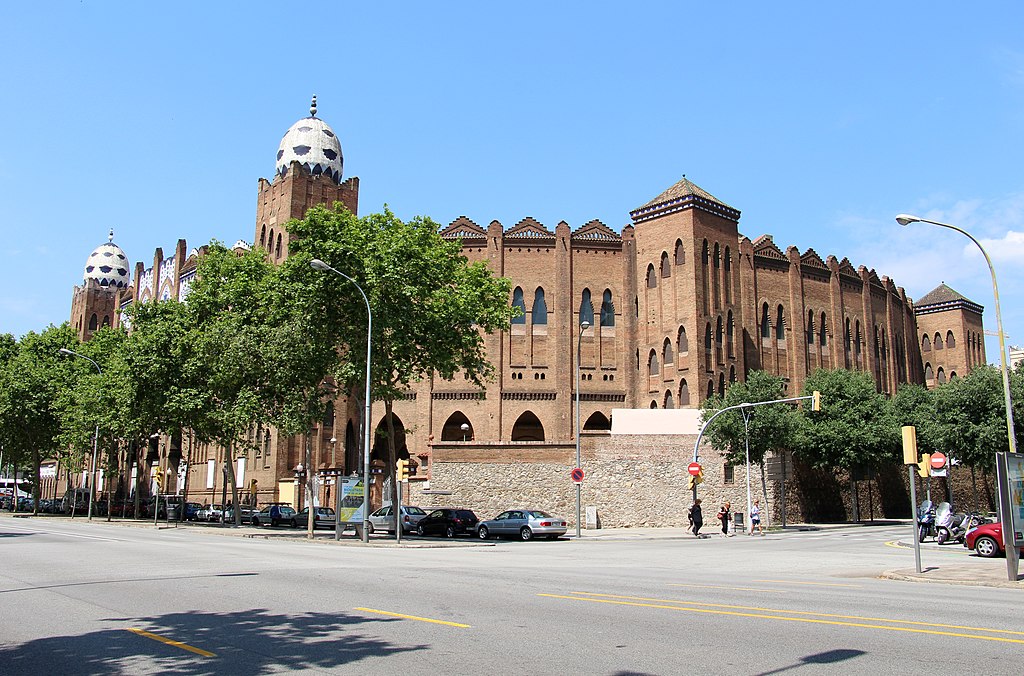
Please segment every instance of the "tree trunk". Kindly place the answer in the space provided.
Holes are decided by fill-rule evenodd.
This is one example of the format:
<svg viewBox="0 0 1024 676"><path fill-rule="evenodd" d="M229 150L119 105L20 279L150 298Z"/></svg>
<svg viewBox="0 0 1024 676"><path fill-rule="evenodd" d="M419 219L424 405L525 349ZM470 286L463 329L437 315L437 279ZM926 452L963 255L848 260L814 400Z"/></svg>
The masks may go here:
<svg viewBox="0 0 1024 676"><path fill-rule="evenodd" d="M236 484L236 478L234 470L234 442L229 442L226 446L225 466L227 470L227 476L231 486L232 500L234 522L236 526L241 526L241 513L239 499L238 488Z"/></svg>
<svg viewBox="0 0 1024 676"><path fill-rule="evenodd" d="M396 533L400 525L400 505L398 505L396 468L397 454L395 443L394 419L392 414L393 408L393 402L390 400L385 400L385 416L387 421L388 437L388 462L385 474L391 478L391 502L396 521Z"/></svg>
<svg viewBox="0 0 1024 676"><path fill-rule="evenodd" d="M771 524L771 506L770 497L767 490L766 469L763 456L759 463L760 469L760 475L763 495L765 502L765 509L763 510L762 519L766 522L762 525L768 528Z"/></svg>

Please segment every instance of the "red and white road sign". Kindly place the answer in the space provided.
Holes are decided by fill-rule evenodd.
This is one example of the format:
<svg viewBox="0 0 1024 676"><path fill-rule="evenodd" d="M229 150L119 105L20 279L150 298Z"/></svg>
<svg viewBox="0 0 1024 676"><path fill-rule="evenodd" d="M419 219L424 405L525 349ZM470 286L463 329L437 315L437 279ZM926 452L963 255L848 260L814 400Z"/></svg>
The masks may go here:
<svg viewBox="0 0 1024 676"><path fill-rule="evenodd" d="M935 452L931 454L930 462L931 468L936 470L941 469L945 467L947 462L947 458L945 454L941 452Z"/></svg>
<svg viewBox="0 0 1024 676"><path fill-rule="evenodd" d="M687 469L689 474L693 476L696 476L702 472L702 466L697 462L693 462L689 464Z"/></svg>
<svg viewBox="0 0 1024 676"><path fill-rule="evenodd" d="M570 475L573 483L578 484L584 483L583 482L585 474L583 469L577 467L572 470Z"/></svg>

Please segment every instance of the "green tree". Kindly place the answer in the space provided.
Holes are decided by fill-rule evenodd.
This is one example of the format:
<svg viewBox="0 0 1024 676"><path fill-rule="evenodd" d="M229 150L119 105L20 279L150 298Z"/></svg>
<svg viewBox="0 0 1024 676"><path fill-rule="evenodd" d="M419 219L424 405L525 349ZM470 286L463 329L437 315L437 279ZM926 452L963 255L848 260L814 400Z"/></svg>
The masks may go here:
<svg viewBox="0 0 1024 676"><path fill-rule="evenodd" d="M745 464L747 457L747 444L749 439L749 461L759 468L762 492L767 504L768 496L765 466L766 455L771 451L781 451L791 447L798 422L791 404L779 404L753 407L727 412L715 418L705 431L705 436L714 448L723 453L726 462L731 465ZM745 382L737 382L730 385L723 398L714 397L705 401L702 407L704 421L708 420L717 411L730 406L778 400L786 397L784 381L781 377L760 370L749 373ZM748 423L745 431L744 415L748 415Z"/></svg>
<svg viewBox="0 0 1024 676"><path fill-rule="evenodd" d="M319 206L309 211L305 220L289 222L288 231L299 238L290 244L290 270L309 281L309 260L318 258L355 279L367 295L373 316L371 397L384 403L388 442L387 471L393 480L396 458L393 402L407 391L412 383L434 376L449 380L459 376L480 387L493 373L494 367L487 359L484 335L507 329L514 313L509 301L511 285L507 279L495 276L485 262L467 262L459 241L442 239L437 222L423 216L404 222L385 208L384 212L357 218L339 204L332 210ZM337 375L348 391L358 392L365 376L365 361L360 358L366 344L365 305L351 283L338 275L313 271L321 278L302 285L311 292L305 301L330 327L324 331L333 344L349 347Z"/></svg>
<svg viewBox="0 0 1024 676"><path fill-rule="evenodd" d="M890 401L892 419L897 429L910 425L915 427L919 452L930 453L944 449L938 428L935 391L918 384L903 384Z"/></svg>
<svg viewBox="0 0 1024 676"><path fill-rule="evenodd" d="M897 450L900 446L898 427L892 422L891 411L884 397L877 391L873 378L866 372L857 371L820 369L811 374L806 381L804 395L819 390L822 400L821 411L813 412L804 407L796 437L795 453L813 467L826 469L835 468L852 469L858 466L875 467L896 461Z"/></svg>

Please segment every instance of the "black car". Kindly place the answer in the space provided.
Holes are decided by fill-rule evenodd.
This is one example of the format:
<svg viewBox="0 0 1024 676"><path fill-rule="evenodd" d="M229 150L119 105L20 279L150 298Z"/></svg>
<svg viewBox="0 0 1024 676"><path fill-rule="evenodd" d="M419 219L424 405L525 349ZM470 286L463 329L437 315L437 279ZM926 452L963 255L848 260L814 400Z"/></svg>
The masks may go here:
<svg viewBox="0 0 1024 676"><path fill-rule="evenodd" d="M459 534L473 534L479 521L476 515L470 509L452 508L442 508L430 512L417 522L416 531L419 536L432 535L442 535L451 538Z"/></svg>

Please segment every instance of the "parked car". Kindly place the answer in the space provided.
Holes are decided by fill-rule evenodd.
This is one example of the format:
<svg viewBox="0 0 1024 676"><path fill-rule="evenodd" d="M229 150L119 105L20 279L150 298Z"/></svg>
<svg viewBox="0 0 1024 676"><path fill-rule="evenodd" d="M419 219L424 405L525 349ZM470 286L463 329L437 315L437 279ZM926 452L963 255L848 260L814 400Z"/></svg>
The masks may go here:
<svg viewBox="0 0 1024 676"><path fill-rule="evenodd" d="M190 521L197 521L199 513L203 507L200 503L194 502L186 502L184 508L184 512L185 520Z"/></svg>
<svg viewBox="0 0 1024 676"><path fill-rule="evenodd" d="M296 516L296 512L290 505L290 503L271 503L258 512L251 514L251 522L253 526L269 525L275 527L279 525L287 525L294 528L298 523Z"/></svg>
<svg viewBox="0 0 1024 676"><path fill-rule="evenodd" d="M969 550L973 550L980 556L988 558L1005 555L1001 522L983 524L967 532L965 539L965 547ZM1024 547L1020 552L1024 557Z"/></svg>
<svg viewBox="0 0 1024 676"><path fill-rule="evenodd" d="M516 537L524 541L530 540L536 537L546 537L550 539L556 539L566 533L567 524L565 520L540 510L520 509L514 509L503 512L491 520L480 522L477 529L478 538L485 540L493 535L497 537L505 536Z"/></svg>
<svg viewBox="0 0 1024 676"><path fill-rule="evenodd" d="M223 506L220 504L212 504L208 505L204 505L198 512L197 517L198 521L215 522L220 521L223 514Z"/></svg>
<svg viewBox="0 0 1024 676"><path fill-rule="evenodd" d="M379 530L392 534L395 532L395 519L392 506L389 505L381 508L372 513L369 518L369 532L372 533ZM418 506L403 505L400 510L403 534L409 534L416 531L417 523L428 514Z"/></svg>
<svg viewBox="0 0 1024 676"><path fill-rule="evenodd" d="M250 523L253 516L256 512L253 508L243 505L237 508L240 514L240 522L243 524ZM236 507L230 506L223 510L221 521L224 523L235 523L235 516L234 516Z"/></svg>
<svg viewBox="0 0 1024 676"><path fill-rule="evenodd" d="M61 510L63 513L70 514L73 507L76 514L87 508L89 499L89 490L84 488L68 489L64 495L61 502Z"/></svg>
<svg viewBox="0 0 1024 676"><path fill-rule="evenodd" d="M442 535L451 538L459 534L472 534L476 532L476 526L479 520L471 510L459 508L441 508L433 511L420 519L416 526L416 531L419 536L432 535Z"/></svg>
<svg viewBox="0 0 1024 676"><path fill-rule="evenodd" d="M334 509L329 507L315 507L314 516L314 529L321 528L335 529L337 519L336 514ZM309 511L308 506L296 514L295 519L300 527L308 529Z"/></svg>

